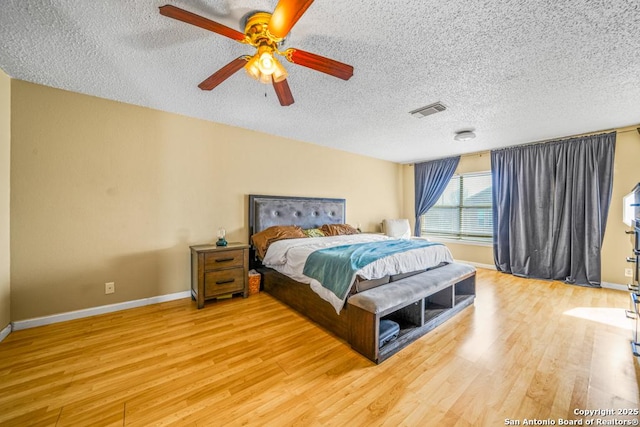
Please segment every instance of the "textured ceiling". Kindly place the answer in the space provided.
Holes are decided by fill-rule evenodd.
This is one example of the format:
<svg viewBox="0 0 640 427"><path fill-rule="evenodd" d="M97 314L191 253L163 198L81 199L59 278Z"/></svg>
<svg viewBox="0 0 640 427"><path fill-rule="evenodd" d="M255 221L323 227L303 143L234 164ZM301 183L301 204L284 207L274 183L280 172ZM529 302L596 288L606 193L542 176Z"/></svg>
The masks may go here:
<svg viewBox="0 0 640 427"><path fill-rule="evenodd" d="M631 125L640 124L640 3L636 0L522 0L500 1L371 0L349 1L316 0L294 27L283 47L295 47L353 65L355 74L348 82L284 61L295 104L281 108L272 87L255 82L241 70L211 92L201 91L196 85L240 54L253 54L253 47L160 15L157 7L170 3L239 30L242 17L251 10L273 11L276 1L258 0L137 1L13 0L0 3L0 68L13 78L259 131L383 159L405 163ZM437 100L448 106L445 112L418 119L407 113ZM454 132L473 128L478 138L465 142L453 141Z"/></svg>

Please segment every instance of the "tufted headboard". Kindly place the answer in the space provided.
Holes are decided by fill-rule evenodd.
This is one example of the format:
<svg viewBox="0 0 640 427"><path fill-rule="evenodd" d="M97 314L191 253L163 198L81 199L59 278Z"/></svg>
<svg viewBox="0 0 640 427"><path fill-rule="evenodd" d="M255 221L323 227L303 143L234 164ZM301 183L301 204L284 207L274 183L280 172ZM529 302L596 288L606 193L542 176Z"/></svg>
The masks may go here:
<svg viewBox="0 0 640 427"><path fill-rule="evenodd" d="M298 225L304 229L320 227L324 224L336 224L345 223L345 209L346 203L345 199L298 197L279 196L249 195L249 243L251 235L275 225Z"/></svg>
<svg viewBox="0 0 640 427"><path fill-rule="evenodd" d="M248 241L251 245L251 236L256 233L274 225L298 225L304 229L320 227L324 224L336 224L345 223L346 199L300 197L280 196L249 195L249 237ZM252 269L261 265L256 257L253 245L250 250L250 265Z"/></svg>

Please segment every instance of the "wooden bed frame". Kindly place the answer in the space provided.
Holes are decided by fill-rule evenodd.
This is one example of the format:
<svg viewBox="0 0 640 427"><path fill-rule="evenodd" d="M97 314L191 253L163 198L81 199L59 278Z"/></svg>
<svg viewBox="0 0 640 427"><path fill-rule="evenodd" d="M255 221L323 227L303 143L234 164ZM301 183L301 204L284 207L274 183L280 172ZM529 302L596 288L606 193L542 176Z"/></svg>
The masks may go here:
<svg viewBox="0 0 640 427"><path fill-rule="evenodd" d="M261 265L252 248L250 264L262 274L262 283L265 291L340 338L346 341L356 350L378 364L472 303L475 296L475 269L465 266L448 275L441 272L435 276L437 281L432 280L434 275L427 272L395 282L407 281L419 287L428 282L422 296L416 300L406 300L393 307L386 307L383 312L368 312L348 302L338 315L332 305L320 298L308 285L300 283L274 270ZM249 195L249 237L255 233L275 225L298 225L304 228L317 228L326 223L345 223L345 199L338 199ZM378 349L379 322L382 316L412 319L408 328L403 324L400 338L382 349ZM374 299L375 292L366 291L358 294L366 299L369 294ZM438 313L431 318L428 308L435 305ZM377 289L377 295L385 285Z"/></svg>
<svg viewBox="0 0 640 427"><path fill-rule="evenodd" d="M298 225L304 228L318 228L324 224L336 224L345 223L346 199L249 195L249 243L251 235L275 225ZM276 271L262 266L257 258L252 246L250 268L256 268L261 272L264 290L344 340L348 339L348 321L345 316L339 316L331 305L319 297L308 285L300 283Z"/></svg>

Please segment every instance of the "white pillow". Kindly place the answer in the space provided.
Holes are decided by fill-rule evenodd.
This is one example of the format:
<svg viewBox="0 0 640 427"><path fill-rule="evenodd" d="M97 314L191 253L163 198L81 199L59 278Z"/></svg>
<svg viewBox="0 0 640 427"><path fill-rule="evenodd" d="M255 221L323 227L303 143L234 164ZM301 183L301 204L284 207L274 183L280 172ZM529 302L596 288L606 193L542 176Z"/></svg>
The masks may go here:
<svg viewBox="0 0 640 427"><path fill-rule="evenodd" d="M409 239L411 236L411 231L409 221L408 219L384 219L383 223L385 234L390 237L402 239Z"/></svg>

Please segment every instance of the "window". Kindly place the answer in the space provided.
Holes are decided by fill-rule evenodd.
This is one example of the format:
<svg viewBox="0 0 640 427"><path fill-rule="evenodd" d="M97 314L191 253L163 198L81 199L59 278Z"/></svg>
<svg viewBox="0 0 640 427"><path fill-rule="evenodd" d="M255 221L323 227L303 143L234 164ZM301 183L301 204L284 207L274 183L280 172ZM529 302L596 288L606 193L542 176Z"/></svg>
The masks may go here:
<svg viewBox="0 0 640 427"><path fill-rule="evenodd" d="M421 218L421 235L442 237L483 242L491 242L493 234L492 199L492 181L491 172L472 173L453 176L445 190L434 206Z"/></svg>

